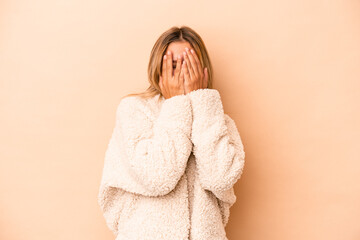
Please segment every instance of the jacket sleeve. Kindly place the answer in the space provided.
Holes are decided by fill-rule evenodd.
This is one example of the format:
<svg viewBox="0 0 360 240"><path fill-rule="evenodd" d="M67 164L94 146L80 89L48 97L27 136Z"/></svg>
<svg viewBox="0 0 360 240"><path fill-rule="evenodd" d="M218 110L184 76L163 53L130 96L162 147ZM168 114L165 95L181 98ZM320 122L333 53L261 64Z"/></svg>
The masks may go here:
<svg viewBox="0 0 360 240"><path fill-rule="evenodd" d="M121 198L125 196L124 192L154 197L168 194L174 189L184 172L192 149L192 144L190 139L192 118L191 107L189 98L185 95L177 95L163 101L161 108L157 116L153 116L144 100L133 96L123 98L118 105L116 112L116 123L109 143L106 150L103 170L98 197L98 202L109 227L116 235L117 231L117 223L120 212Z"/></svg>
<svg viewBox="0 0 360 240"><path fill-rule="evenodd" d="M243 145L238 131L234 121L228 115L224 113L222 102L218 90L205 88L196 90L189 93L191 101L193 113L193 119L191 139L194 145L193 151L196 159L200 183L204 189L211 191L216 197L224 203L231 206L236 200L233 187L237 180L241 177L245 161L245 154Z"/></svg>

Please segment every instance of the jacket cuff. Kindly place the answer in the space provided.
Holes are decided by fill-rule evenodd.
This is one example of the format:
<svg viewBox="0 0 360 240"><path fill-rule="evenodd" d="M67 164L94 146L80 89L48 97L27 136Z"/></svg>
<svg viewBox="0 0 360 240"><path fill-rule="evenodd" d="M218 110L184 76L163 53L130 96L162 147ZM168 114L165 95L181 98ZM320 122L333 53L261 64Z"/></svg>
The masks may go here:
<svg viewBox="0 0 360 240"><path fill-rule="evenodd" d="M200 89L194 90L187 94L190 97L192 105L193 110L193 114L196 116L205 115L203 114L210 116L214 115L223 114L223 107L220 94L218 90L214 89L204 88L206 89Z"/></svg>
<svg viewBox="0 0 360 240"><path fill-rule="evenodd" d="M191 114L192 109L190 100L188 96L184 94L180 94L182 95L177 95L170 98L164 100L162 104L160 112L158 117L159 117L158 125L155 125L155 128L168 129L175 131L180 131L184 133L190 138L191 133L192 121L192 112Z"/></svg>
<svg viewBox="0 0 360 240"><path fill-rule="evenodd" d="M192 135L191 137L194 144L201 144L201 135L205 134L209 131L211 127L223 130L220 126L224 124L224 112L220 94L218 90L214 89L204 88L206 89L200 89L194 90L187 94L189 96L193 113Z"/></svg>

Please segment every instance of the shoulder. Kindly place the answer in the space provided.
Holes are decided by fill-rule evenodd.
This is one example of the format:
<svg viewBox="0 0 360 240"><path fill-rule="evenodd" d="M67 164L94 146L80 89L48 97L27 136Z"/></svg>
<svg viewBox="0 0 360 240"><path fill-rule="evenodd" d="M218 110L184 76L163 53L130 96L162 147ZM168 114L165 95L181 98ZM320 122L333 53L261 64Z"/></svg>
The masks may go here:
<svg viewBox="0 0 360 240"><path fill-rule="evenodd" d="M137 106L146 105L147 100L142 98L138 96L126 96L128 97L123 97L120 101L118 105L118 107L129 106Z"/></svg>
<svg viewBox="0 0 360 240"><path fill-rule="evenodd" d="M134 120L139 119L149 118L152 119L153 113L153 111L151 107L149 101L151 100L136 96L129 96L122 98L118 104L116 110L116 115L118 119L123 118L130 118Z"/></svg>
<svg viewBox="0 0 360 240"><path fill-rule="evenodd" d="M117 113L120 112L124 111L128 111L132 109L140 109L146 107L146 100L141 98L137 96L130 96L122 98L118 104L117 109L116 108Z"/></svg>

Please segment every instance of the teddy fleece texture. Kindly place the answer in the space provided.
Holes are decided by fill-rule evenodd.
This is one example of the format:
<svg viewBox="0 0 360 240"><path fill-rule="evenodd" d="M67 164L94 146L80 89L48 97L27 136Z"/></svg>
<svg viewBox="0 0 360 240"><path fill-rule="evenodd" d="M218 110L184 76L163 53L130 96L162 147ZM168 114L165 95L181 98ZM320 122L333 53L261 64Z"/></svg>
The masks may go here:
<svg viewBox="0 0 360 240"><path fill-rule="evenodd" d="M159 94L149 99L145 99L135 96L129 96L122 99L119 104L116 111L116 123L106 151L102 176L98 197L98 202L101 208L107 225L114 234L118 240L227 240L225 229L229 219L230 208L236 201L233 187L242 174L245 160L245 154L243 145L235 123L224 111L220 95L217 89L197 89L187 94L179 95L166 99Z"/></svg>

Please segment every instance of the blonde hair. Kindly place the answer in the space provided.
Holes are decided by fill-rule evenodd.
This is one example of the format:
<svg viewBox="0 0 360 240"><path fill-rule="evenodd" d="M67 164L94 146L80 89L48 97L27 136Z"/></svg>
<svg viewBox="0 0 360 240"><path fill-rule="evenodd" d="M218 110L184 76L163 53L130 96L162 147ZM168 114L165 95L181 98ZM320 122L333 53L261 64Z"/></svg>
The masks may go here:
<svg viewBox="0 0 360 240"><path fill-rule="evenodd" d="M213 71L211 62L207 50L203 41L199 34L197 34L194 30L187 26L183 26L179 27L174 26L169 29L162 34L155 43L151 51L150 58L148 65L148 80L150 85L145 91L138 93L132 93L122 97L122 98L130 96L138 96L144 98L149 98L153 97L158 94L162 95L161 90L159 84L159 78L161 74L162 70L162 64L163 56L167 50L168 46L173 42L178 42L187 41L191 46L194 50L199 58L202 68L206 67L208 72L208 84L207 88L212 88Z"/></svg>

